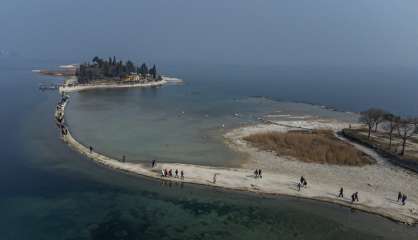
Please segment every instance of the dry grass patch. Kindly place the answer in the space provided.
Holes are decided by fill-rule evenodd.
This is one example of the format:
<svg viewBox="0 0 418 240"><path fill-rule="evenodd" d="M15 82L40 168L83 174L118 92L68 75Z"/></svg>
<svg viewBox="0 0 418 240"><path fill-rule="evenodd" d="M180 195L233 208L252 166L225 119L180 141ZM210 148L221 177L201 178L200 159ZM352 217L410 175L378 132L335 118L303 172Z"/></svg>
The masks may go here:
<svg viewBox="0 0 418 240"><path fill-rule="evenodd" d="M283 132L272 132L253 134L244 138L247 141L256 147L263 150L272 151L279 155L289 156L305 162L312 162L317 163L356 166L361 166L375 163L374 159L360 151L356 149L351 145L337 138L332 131L326 130L317 130L313 131L292 131L281 133Z"/></svg>

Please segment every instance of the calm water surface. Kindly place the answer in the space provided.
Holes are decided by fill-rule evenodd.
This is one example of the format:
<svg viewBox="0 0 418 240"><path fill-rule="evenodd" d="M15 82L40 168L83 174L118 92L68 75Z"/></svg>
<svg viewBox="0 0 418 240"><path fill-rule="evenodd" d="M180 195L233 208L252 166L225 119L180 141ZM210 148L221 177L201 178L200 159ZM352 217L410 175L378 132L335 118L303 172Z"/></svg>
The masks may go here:
<svg viewBox="0 0 418 240"><path fill-rule="evenodd" d="M128 161L137 162L155 160L165 162L175 162L224 166L237 166L245 157L227 147L223 136L228 130L245 125L260 123L260 119L279 120L300 120L306 118L334 118L350 122L355 122L359 116L351 113L345 113L324 109L318 106L299 103L283 102L261 97L248 97L237 94L225 94L218 92L209 84L209 89L199 90L204 83L188 82L184 85L168 86L152 89L121 89L89 91L71 94L71 99L66 111L66 120L70 127L73 135L86 145L93 145L95 150L119 159L125 154Z"/></svg>
<svg viewBox="0 0 418 240"><path fill-rule="evenodd" d="M0 61L1 99L2 157L0 163L0 239L253 239L257 238L272 239L418 239L417 227L409 227L372 215L329 204L283 197L271 198L242 193L226 192L204 187L170 184L115 172L99 166L73 152L59 140L52 115L59 96L56 92L37 92L38 83L48 78L33 75L30 70L37 67L48 67L54 63L44 62L27 62L19 64ZM184 118L190 118L191 126L218 126L216 111L211 111L212 105L206 104L208 109L197 114L202 107L194 108L194 104L190 105L187 111L183 109L184 103L177 105L183 108L166 109L167 100L173 96L173 107L178 99L184 99L184 93L188 91L193 95L194 90L177 90L196 86L200 95L208 95L212 88L222 89L222 94L213 94L214 105L217 101L232 101L231 106L235 104L234 99L221 98L234 91L226 81L225 87L215 78L208 86L198 79L200 69L190 72L181 67L166 67L177 75L194 83L182 87L170 85L163 89L112 93L109 98L121 100L126 93L127 105L137 102L128 100L136 97L141 100L148 99L149 104L139 104L137 112L153 112L156 116L138 116L138 122L148 121L148 117L163 119L154 123L164 128L164 123L175 119L178 112L185 111L179 122L175 120L165 129L171 129L172 125L184 126ZM239 103L237 109L246 117L238 118L244 122L252 121L250 115L259 113L252 108L254 103L249 90L239 89L240 93L234 93ZM92 104L93 99L106 100L106 96L101 91L77 96L80 101L72 100L70 106L76 108L78 103ZM193 123L198 117L209 113L207 123ZM233 111L227 110L218 118L224 121ZM259 92L254 88L258 95L287 99L288 96L273 96ZM241 100L251 106L247 112L243 111ZM124 102L119 100L122 114L126 110ZM334 105L349 110L359 110L338 104ZM114 121L107 116L104 110L103 121ZM309 99L298 99L296 94L290 100L304 101ZM164 135L158 129L154 132L160 137ZM206 96L202 100L202 106L210 98ZM240 74L228 73L226 77L233 77ZM138 143L145 144L142 138L138 135ZM160 98L161 110L155 108ZM391 73L401 78L404 73ZM269 113L271 101L266 104ZM289 87L288 94L296 91ZM344 102L349 100L339 99L335 102ZM202 129L210 133L213 129ZM192 128L183 130L190 133ZM316 102L324 104L320 98ZM210 146L215 149L221 146ZM262 106L261 114L265 114ZM247 84L240 86L245 89ZM175 130L181 133L183 129Z"/></svg>

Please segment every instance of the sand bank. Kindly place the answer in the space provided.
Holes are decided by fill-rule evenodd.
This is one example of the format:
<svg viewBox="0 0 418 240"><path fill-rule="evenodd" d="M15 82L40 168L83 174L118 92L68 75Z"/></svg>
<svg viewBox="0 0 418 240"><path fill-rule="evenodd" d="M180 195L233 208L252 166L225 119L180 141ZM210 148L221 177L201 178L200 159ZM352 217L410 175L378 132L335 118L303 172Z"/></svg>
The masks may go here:
<svg viewBox="0 0 418 240"><path fill-rule="evenodd" d="M151 87L160 86L168 83L175 84L179 84L183 83L183 80L177 78L165 76L162 76L162 80L152 82L140 83L106 83L84 84L78 84L74 85L74 80L72 81L67 82L72 84L65 84L60 87L59 90L60 93L67 93L87 90L98 89L121 88L130 88Z"/></svg>
<svg viewBox="0 0 418 240"><path fill-rule="evenodd" d="M337 130L347 126L343 123L322 121L286 121L241 128L232 131L226 134L225 138L228 144L237 150L248 153L251 160L246 162L241 168L223 168L184 164L166 163L157 163L156 167L152 168L150 163L137 163L123 162L89 150L88 146L84 146L71 136L70 130L63 139L70 147L98 163L111 168L157 179L161 179L161 169L183 170L186 178L182 179L172 177L168 178L164 177L166 180L213 186L228 189L247 191L263 194L277 194L293 196L331 202L384 216L394 220L409 224L416 224L418 220L418 193L416 186L418 179L417 175L392 165L371 150L358 145L353 145L376 159L378 164L361 167L350 167L307 163L276 156L269 152L260 151L248 145L242 138L252 133L267 131L286 131L301 128L324 128ZM398 191L405 192L408 196L407 204L403 206L396 201ZM297 182L302 175L308 180L308 188L297 191ZM354 192L359 192L360 202L352 204L349 196ZM263 178L254 178L253 171L257 168L263 169ZM337 199L339 187L344 187L345 197ZM57 110L64 114L66 103L64 103L62 108ZM216 173L216 183L213 182L213 177Z"/></svg>
<svg viewBox="0 0 418 240"><path fill-rule="evenodd" d="M163 80L153 82L141 83L118 83L104 84L106 83L98 84L84 84L70 85L66 85L60 86L59 91L61 93L65 93L81 91L96 89L100 89L121 88L127 88L144 87L148 87L159 86L163 85L167 83L167 81L163 79Z"/></svg>

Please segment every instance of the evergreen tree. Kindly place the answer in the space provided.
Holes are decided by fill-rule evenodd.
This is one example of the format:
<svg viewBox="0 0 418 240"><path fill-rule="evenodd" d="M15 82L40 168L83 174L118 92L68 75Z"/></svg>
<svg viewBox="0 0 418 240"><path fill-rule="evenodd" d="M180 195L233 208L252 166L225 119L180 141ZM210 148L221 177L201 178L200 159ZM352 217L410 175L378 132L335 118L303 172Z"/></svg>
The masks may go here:
<svg viewBox="0 0 418 240"><path fill-rule="evenodd" d="M129 60L126 62L126 70L129 74L136 71L135 65Z"/></svg>
<svg viewBox="0 0 418 240"><path fill-rule="evenodd" d="M153 66L150 70L149 73L151 74L154 79L156 79L157 73L156 67L154 64Z"/></svg>
<svg viewBox="0 0 418 240"><path fill-rule="evenodd" d="M144 75L148 74L149 72L148 73L148 68L146 64L144 63L143 63L140 68L140 73Z"/></svg>
<svg viewBox="0 0 418 240"><path fill-rule="evenodd" d="M138 68L133 62L129 60L125 62L116 60L116 57L109 57L107 61L96 56L92 59L92 62L87 62L80 65L76 72L78 78L78 82L83 83L87 83L91 81L97 80L110 79L125 79L132 73L142 74L144 76L150 74L154 80L160 79L155 64L150 70L145 62Z"/></svg>

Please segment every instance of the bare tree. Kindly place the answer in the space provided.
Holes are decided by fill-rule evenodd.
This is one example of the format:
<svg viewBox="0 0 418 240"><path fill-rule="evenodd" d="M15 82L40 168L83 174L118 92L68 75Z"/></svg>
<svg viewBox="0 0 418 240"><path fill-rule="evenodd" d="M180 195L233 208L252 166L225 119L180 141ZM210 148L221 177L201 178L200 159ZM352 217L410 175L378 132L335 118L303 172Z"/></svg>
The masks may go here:
<svg viewBox="0 0 418 240"><path fill-rule="evenodd" d="M392 145L393 133L398 126L400 119L401 118L390 113L388 113L384 115L385 123L383 126L383 129L387 131L389 135L389 149L391 149Z"/></svg>
<svg viewBox="0 0 418 240"><path fill-rule="evenodd" d="M407 140L415 134L417 130L417 123L416 119L401 119L397 127L398 134L402 141L402 149L400 155L404 155L405 151L405 148Z"/></svg>
<svg viewBox="0 0 418 240"><path fill-rule="evenodd" d="M361 122L367 125L368 129L368 139L370 139L372 129L374 128L376 132L378 126L384 119L385 111L379 109L373 108L370 109L366 111L362 112L361 113L360 122Z"/></svg>
<svg viewBox="0 0 418 240"><path fill-rule="evenodd" d="M362 123L366 124L368 128L368 139L370 139L371 131L373 128L375 124L372 112L370 110L366 110L368 111L361 112L361 115L359 121Z"/></svg>
<svg viewBox="0 0 418 240"><path fill-rule="evenodd" d="M386 111L379 109L372 109L374 121L375 123L375 127L374 132L377 132L378 128L378 125L383 122L385 121L385 116L387 113Z"/></svg>

